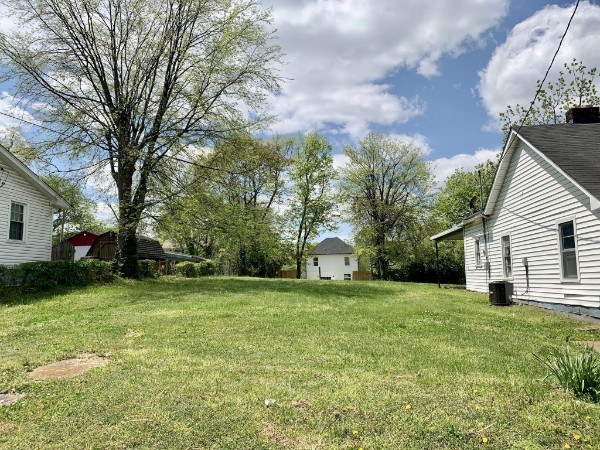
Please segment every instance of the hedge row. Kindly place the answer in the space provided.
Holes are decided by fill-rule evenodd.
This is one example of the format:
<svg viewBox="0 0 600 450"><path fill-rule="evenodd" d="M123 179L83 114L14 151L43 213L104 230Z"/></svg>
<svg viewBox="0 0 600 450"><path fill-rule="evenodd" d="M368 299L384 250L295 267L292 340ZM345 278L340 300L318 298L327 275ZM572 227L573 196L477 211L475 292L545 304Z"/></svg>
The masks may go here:
<svg viewBox="0 0 600 450"><path fill-rule="evenodd" d="M180 262L175 265L175 271L176 275L188 278L194 278L196 277L214 275L216 272L216 264L210 260L206 260L198 263L188 262Z"/></svg>
<svg viewBox="0 0 600 450"><path fill-rule="evenodd" d="M47 290L60 286L81 286L97 282L111 281L114 277L111 268L111 263L97 260L83 260L79 261L50 261L30 262L10 267L0 266L0 286L14 286L20 292L35 292Z"/></svg>

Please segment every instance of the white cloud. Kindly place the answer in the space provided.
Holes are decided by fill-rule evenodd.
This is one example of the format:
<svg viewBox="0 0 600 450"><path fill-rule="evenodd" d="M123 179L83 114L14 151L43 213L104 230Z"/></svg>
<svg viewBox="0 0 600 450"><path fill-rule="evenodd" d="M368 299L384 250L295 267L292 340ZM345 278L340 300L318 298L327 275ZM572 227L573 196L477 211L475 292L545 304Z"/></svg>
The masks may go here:
<svg viewBox="0 0 600 450"><path fill-rule="evenodd" d="M106 223L111 224L116 224L116 219L113 210L116 211L118 206L115 204L110 204L102 202L98 202L96 206L96 210L95 214L96 218Z"/></svg>
<svg viewBox="0 0 600 450"><path fill-rule="evenodd" d="M552 5L544 8L514 27L510 33L505 43L497 47L486 68L480 72L480 82L478 88L483 103L489 114L491 123L490 127L497 129L498 114L506 109L506 105L527 105L534 97L537 80L542 79L552 58L573 11L573 5L563 7ZM597 48L600 37L600 7L587 2L582 2L575 16L548 78L549 81L555 80L559 70L563 69L563 64L576 58L589 67L600 67L600 53Z"/></svg>
<svg viewBox="0 0 600 450"><path fill-rule="evenodd" d="M283 75L293 79L283 87L283 93L272 98L272 112L279 116L280 122L274 127L277 132L292 132L315 129L346 133L355 138L362 136L372 125L390 126L402 123L424 113L427 105L414 93L399 95L384 80L398 70L409 69L427 77L439 75L438 61L444 55L456 56L477 44L484 32L495 25L507 12L508 0L458 0L454 2L431 0L425 8L420 0L404 0L401 4L393 0L382 0L375 2L360 0L272 0L277 33L288 63L283 69Z"/></svg>
<svg viewBox="0 0 600 450"><path fill-rule="evenodd" d="M339 170L343 168L348 164L349 160L349 159L345 154L341 153L333 155L333 165L335 169L339 171Z"/></svg>
<svg viewBox="0 0 600 450"><path fill-rule="evenodd" d="M480 149L472 154L466 154L464 153L455 155L449 158L445 157L436 159L432 161L432 168L437 185L441 186L450 175L457 169L462 168L466 171L470 171L475 169L476 165L486 162L488 160L495 160L501 149Z"/></svg>
<svg viewBox="0 0 600 450"><path fill-rule="evenodd" d="M33 116L20 106L19 102L16 98L5 91L0 93L0 112L5 114L0 114L0 130L4 131L8 129L20 128L24 126L23 120L31 123L35 123L37 122Z"/></svg>

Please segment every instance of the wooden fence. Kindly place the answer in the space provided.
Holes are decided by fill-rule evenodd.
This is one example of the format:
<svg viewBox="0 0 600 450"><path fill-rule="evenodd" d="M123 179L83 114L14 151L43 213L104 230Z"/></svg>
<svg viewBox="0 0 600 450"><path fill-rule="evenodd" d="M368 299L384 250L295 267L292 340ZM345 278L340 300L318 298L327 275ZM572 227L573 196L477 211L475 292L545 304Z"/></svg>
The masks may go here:
<svg viewBox="0 0 600 450"><path fill-rule="evenodd" d="M372 275L370 272L362 271L353 271L352 274L352 280L355 281L368 281L372 280Z"/></svg>
<svg viewBox="0 0 600 450"><path fill-rule="evenodd" d="M296 277L296 270L279 270L278 273L278 278L284 278L295 279Z"/></svg>
<svg viewBox="0 0 600 450"><path fill-rule="evenodd" d="M68 241L63 241L56 244L52 247L51 256L51 260L54 261L64 260L69 261L74 261L75 249Z"/></svg>

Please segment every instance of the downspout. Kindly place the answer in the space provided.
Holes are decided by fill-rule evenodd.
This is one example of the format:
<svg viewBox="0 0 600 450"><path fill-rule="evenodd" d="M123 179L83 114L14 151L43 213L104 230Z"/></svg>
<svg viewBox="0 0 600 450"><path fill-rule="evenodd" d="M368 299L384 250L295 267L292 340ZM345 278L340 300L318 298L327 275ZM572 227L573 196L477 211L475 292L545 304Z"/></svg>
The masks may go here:
<svg viewBox="0 0 600 450"><path fill-rule="evenodd" d="M478 174L480 191L480 206L482 214L482 222L484 242L485 254L485 259L486 281L487 286L491 277L491 265L489 261L488 250L487 234L485 217L484 213L483 190L483 185L482 181L481 170L478 170Z"/></svg>

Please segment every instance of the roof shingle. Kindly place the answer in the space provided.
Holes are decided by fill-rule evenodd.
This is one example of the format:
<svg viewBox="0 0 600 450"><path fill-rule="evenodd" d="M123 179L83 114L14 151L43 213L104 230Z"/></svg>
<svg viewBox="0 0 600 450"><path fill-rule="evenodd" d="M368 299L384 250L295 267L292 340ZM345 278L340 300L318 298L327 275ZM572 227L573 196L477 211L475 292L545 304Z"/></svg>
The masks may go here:
<svg viewBox="0 0 600 450"><path fill-rule="evenodd" d="M354 254L354 248L337 237L333 238L327 238L320 242L313 250L312 254L317 255L346 254Z"/></svg>

